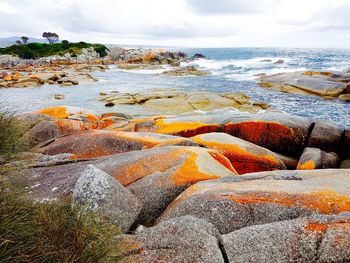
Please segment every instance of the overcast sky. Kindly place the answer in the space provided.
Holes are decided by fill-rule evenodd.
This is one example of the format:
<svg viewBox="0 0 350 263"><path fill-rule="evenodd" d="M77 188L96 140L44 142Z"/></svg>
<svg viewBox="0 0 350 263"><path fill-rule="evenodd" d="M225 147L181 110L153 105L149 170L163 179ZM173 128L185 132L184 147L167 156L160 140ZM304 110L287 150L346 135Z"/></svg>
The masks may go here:
<svg viewBox="0 0 350 263"><path fill-rule="evenodd" d="M49 31L58 33L62 39L121 44L208 47L251 47L255 46L286 47L350 47L350 0L49 0L0 0L0 37L23 35L31 37L40 37L43 31Z"/></svg>

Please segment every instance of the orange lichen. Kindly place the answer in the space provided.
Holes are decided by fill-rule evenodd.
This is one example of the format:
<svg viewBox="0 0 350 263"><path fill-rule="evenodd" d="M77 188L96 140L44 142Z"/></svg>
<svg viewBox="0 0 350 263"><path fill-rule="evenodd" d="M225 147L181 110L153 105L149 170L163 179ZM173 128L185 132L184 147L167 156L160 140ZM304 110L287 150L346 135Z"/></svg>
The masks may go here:
<svg viewBox="0 0 350 263"><path fill-rule="evenodd" d="M191 153L187 158L186 160L172 176L172 181L174 185L179 186L188 184L192 184L196 182L205 180L221 178L220 177L219 175L212 175L206 174L200 171L196 163L197 155L198 157L197 153Z"/></svg>
<svg viewBox="0 0 350 263"><path fill-rule="evenodd" d="M9 75L8 75L4 77L4 80L7 81L11 81L12 79L13 78Z"/></svg>
<svg viewBox="0 0 350 263"><path fill-rule="evenodd" d="M155 121L155 132L165 134L174 134L179 135L185 137L191 137L200 134L218 131L220 131L222 127L218 124L208 124L200 122L178 122L166 123L164 119L159 119Z"/></svg>
<svg viewBox="0 0 350 263"><path fill-rule="evenodd" d="M268 122L261 120L263 121L251 121L236 123L229 123L225 125L225 132L234 136L261 146L267 147L271 150L281 150L281 148L285 148L292 152L299 151L305 142L305 137L298 129L294 129L277 122ZM291 147L296 149L290 149Z"/></svg>
<svg viewBox="0 0 350 263"><path fill-rule="evenodd" d="M228 159L223 155L216 151L208 151L209 154L217 161L225 167L233 172L233 173L238 174L236 170L232 164L231 163L229 159Z"/></svg>
<svg viewBox="0 0 350 263"><path fill-rule="evenodd" d="M237 144L232 144L216 142L206 140L201 138L201 136L196 136L192 138L195 142L204 145L219 152L230 160L234 167L238 172L240 174L255 172L266 171L280 169L284 168L282 163L277 157L272 154L267 154L259 155L249 151Z"/></svg>
<svg viewBox="0 0 350 263"><path fill-rule="evenodd" d="M36 111L34 113L47 115L53 117L57 118L61 118L63 119L68 117L69 116L69 112L67 108L68 107L62 106L53 106L55 107L50 107Z"/></svg>
<svg viewBox="0 0 350 263"><path fill-rule="evenodd" d="M320 213L327 214L335 214L346 211L350 213L350 197L343 195L338 195L337 193L330 191L319 191L317 192L313 192L309 194L299 193L301 194L293 194L282 192L256 192L254 193L250 192L239 194L230 194L226 195L226 197L237 203L244 204L268 203L290 207L295 207L306 208L314 210Z"/></svg>
<svg viewBox="0 0 350 263"><path fill-rule="evenodd" d="M338 220L325 223L315 222L309 222L304 228L304 230L309 231L315 232L322 233L326 232L328 229L346 229L344 228L350 229L350 220L344 219L340 219Z"/></svg>
<svg viewBox="0 0 350 263"><path fill-rule="evenodd" d="M148 62L156 58L156 55L152 52L151 51L147 53L143 56L142 60L146 62Z"/></svg>
<svg viewBox="0 0 350 263"><path fill-rule="evenodd" d="M316 169L316 165L314 161L312 160L310 160L304 163L299 163L297 166L297 170L312 170Z"/></svg>

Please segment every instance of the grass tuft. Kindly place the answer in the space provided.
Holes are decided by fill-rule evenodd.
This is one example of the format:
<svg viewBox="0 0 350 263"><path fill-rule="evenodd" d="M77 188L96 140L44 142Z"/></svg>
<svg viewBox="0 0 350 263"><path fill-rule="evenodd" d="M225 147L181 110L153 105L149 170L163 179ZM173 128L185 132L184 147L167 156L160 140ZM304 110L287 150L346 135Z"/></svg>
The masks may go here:
<svg viewBox="0 0 350 263"><path fill-rule="evenodd" d="M0 262L6 262L10 263L19 262L35 262L39 263L50 262L112 262L115 256L119 253L116 244L113 243L113 238L120 233L120 229L109 223L101 221L96 215L92 214L81 213L78 208L73 208L69 202L47 203L34 204L17 194L8 192L2 188L0 195Z"/></svg>

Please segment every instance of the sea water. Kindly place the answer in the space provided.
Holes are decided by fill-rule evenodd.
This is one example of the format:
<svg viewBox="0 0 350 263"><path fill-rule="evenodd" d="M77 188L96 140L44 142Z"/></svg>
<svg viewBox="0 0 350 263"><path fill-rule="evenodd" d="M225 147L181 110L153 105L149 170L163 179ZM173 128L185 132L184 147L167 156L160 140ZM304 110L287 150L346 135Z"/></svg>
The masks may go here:
<svg viewBox="0 0 350 263"><path fill-rule="evenodd" d="M183 66L193 65L210 72L210 75L203 77L188 76L184 77L168 77L160 74L168 68L157 70L121 70L113 66L105 72L97 72L91 73L100 81L71 87L62 87L55 85L45 85L41 87L10 89L0 89L0 98L19 112L25 112L53 105L67 105L83 107L97 112L116 111L132 114L141 115L147 113L139 106L117 105L113 108L105 108L104 103L98 101L99 93L112 91L127 92L145 92L157 88L165 88L189 91L234 92L242 92L250 96L252 100L266 102L279 110L313 119L326 119L333 120L344 127L350 127L350 103L343 102L338 100L328 100L315 96L288 94L259 87L258 82L259 78L257 75L262 73L269 74L302 70L327 70L340 71L350 68L350 50L328 49L293 49L271 48L235 48L219 49L180 49L191 55L202 52L208 59L201 59L186 63L182 63ZM54 94L65 94L65 100L54 100ZM275 64L279 60L283 60L283 63Z"/></svg>

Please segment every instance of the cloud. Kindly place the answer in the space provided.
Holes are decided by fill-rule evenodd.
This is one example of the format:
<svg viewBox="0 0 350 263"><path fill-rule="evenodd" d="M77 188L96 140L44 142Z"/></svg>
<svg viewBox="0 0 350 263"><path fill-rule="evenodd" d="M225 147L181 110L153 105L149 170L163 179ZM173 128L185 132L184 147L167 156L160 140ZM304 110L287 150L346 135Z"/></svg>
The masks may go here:
<svg viewBox="0 0 350 263"><path fill-rule="evenodd" d="M64 39L75 41L79 40L110 43L149 44L160 45L217 46L293 46L297 47L326 45L335 46L340 46L350 42L350 0L199 0L79 0L0 0L0 36L10 36L27 35L31 37L40 37L43 31L55 31Z"/></svg>
<svg viewBox="0 0 350 263"><path fill-rule="evenodd" d="M212 15L221 14L251 14L262 13L266 12L269 8L269 4L275 1L265 0L217 0L213 1L193 0L187 0L188 5L196 12L200 14L208 14Z"/></svg>

